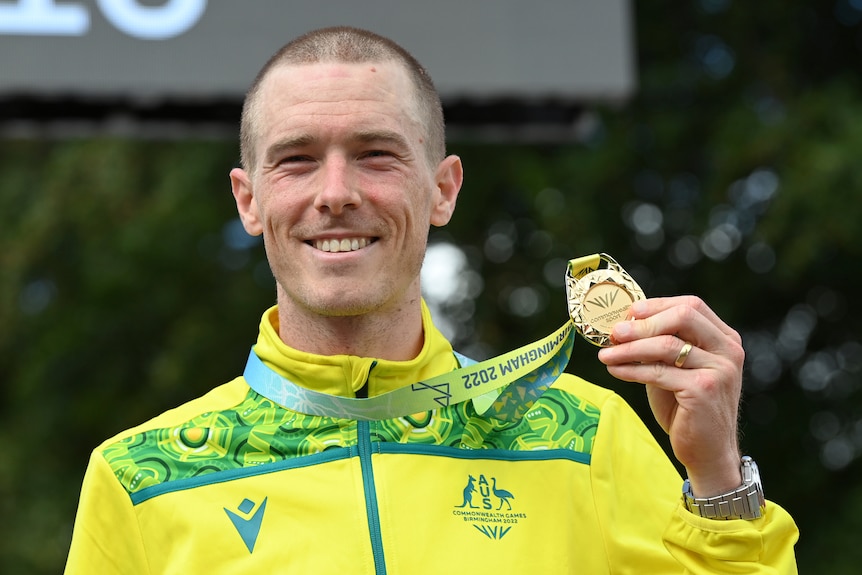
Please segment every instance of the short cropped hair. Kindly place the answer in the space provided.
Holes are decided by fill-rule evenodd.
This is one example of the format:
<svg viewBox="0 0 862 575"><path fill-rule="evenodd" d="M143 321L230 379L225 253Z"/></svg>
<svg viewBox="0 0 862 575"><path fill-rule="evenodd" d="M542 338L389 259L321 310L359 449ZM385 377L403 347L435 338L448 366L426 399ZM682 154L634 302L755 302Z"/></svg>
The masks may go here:
<svg viewBox="0 0 862 575"><path fill-rule="evenodd" d="M394 62L402 64L408 73L414 88L414 98L426 131L428 159L430 165L435 167L445 156L445 126L440 98L427 71L412 55L394 41L369 31L351 27L340 26L320 29L309 32L291 41L275 53L258 73L246 95L242 112L240 131L240 148L242 165L248 171L253 171L256 159L254 146L260 119L260 97L261 85L271 70L280 66L335 62L339 63Z"/></svg>

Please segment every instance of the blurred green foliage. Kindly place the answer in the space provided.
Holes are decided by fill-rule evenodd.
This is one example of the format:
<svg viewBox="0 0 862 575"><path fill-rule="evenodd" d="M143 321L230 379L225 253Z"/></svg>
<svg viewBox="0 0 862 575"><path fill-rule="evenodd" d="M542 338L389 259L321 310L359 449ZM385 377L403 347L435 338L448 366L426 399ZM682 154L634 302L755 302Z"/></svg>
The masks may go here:
<svg viewBox="0 0 862 575"><path fill-rule="evenodd" d="M730 0L638 3L636 27L640 82L637 98L624 106L590 108L581 118L570 141L529 145L459 140L449 146L465 160L466 180L454 221L430 240L458 244L482 279L482 292L453 312L456 344L476 356L500 353L546 334L565 320L562 268L565 259L601 250L611 253L635 275L649 295L697 293L744 336L748 355L742 421L743 445L761 464L768 496L788 508L800 524L799 572L856 573L862 552L852 539L862 531L862 389L861 313L854 292L862 277L862 176L857 155L862 146L862 86L860 82L862 4L854 0L735 3ZM102 440L239 374L262 312L275 298L261 245L238 229L227 174L239 155L234 141L156 142L96 139L72 141L0 140L0 510L0 571L6 574L60 572L67 551L80 483L90 450ZM611 380L596 361L594 348L578 343L568 370L618 390L651 422L641 387Z"/></svg>

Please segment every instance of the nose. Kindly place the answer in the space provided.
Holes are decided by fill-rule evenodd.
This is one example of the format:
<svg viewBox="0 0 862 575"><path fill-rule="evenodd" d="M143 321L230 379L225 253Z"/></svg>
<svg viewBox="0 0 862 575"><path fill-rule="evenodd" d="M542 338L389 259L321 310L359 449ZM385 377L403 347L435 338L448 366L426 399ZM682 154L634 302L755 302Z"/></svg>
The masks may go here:
<svg viewBox="0 0 862 575"><path fill-rule="evenodd" d="M321 187L316 196L314 204L315 208L322 211L328 211L334 215L340 215L345 209L358 207L361 203L361 195L350 172L349 162L339 158L328 158L321 171L322 176Z"/></svg>

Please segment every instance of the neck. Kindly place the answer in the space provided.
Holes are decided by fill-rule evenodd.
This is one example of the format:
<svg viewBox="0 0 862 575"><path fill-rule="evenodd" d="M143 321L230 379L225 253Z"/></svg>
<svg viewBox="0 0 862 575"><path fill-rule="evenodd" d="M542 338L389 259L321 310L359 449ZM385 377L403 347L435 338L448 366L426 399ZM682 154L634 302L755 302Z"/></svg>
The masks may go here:
<svg viewBox="0 0 862 575"><path fill-rule="evenodd" d="M421 306L419 297L391 310L380 310L359 315L343 316L324 316L303 308L290 301L282 292L278 295L279 335L282 341L294 349L319 355L349 355L399 361L407 361L416 357L421 351L424 341Z"/></svg>

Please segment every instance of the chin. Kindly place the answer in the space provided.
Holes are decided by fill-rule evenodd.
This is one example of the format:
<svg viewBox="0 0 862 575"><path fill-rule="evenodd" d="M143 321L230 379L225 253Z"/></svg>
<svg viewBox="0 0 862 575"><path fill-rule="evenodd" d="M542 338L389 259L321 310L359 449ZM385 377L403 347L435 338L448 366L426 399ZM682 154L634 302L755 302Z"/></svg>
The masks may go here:
<svg viewBox="0 0 862 575"><path fill-rule="evenodd" d="M309 298L300 298L301 305L310 311L324 317L349 317L362 315L374 312L384 307L387 300L385 298L357 295L353 297L342 292L334 294L330 297L323 297L318 293Z"/></svg>
<svg viewBox="0 0 862 575"><path fill-rule="evenodd" d="M346 279L342 281L308 284L286 284L293 290L285 290L279 285L278 302L323 317L353 317L376 312L392 306L400 299L394 291L386 287L393 287L377 282L363 281Z"/></svg>

